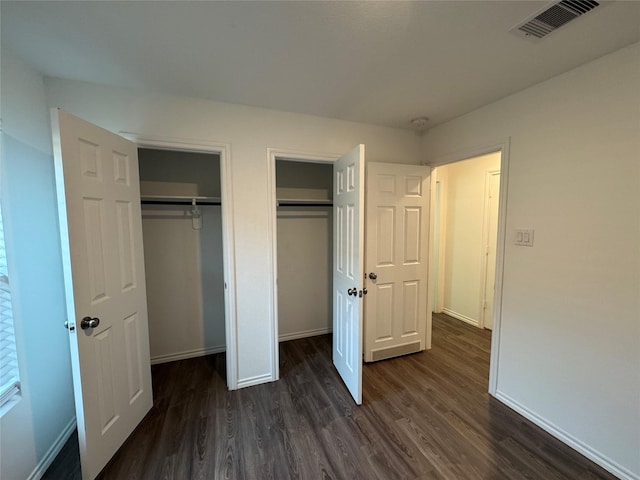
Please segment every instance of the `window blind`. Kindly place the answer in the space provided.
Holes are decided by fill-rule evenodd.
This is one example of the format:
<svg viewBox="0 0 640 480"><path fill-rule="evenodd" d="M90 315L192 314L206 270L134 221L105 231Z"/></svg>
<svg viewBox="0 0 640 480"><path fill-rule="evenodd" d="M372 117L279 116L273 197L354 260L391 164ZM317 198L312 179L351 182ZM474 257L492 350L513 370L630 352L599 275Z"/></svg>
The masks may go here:
<svg viewBox="0 0 640 480"><path fill-rule="evenodd" d="M13 319L13 314L7 260L4 237L4 233L1 208L0 210L0 411L20 393L20 387Z"/></svg>

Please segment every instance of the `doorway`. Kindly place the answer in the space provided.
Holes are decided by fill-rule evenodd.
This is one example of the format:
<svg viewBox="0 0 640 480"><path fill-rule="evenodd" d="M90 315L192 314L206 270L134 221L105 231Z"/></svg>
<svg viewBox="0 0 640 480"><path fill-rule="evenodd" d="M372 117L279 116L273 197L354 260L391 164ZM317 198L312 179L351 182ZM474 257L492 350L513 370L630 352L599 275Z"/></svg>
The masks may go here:
<svg viewBox="0 0 640 480"><path fill-rule="evenodd" d="M198 309L204 317L215 318L214 324L199 332L197 336L208 341L195 348L179 348L172 352L166 351L152 355L152 363L159 363L222 351L226 351L226 382L229 390L238 389L237 366L235 283L235 248L233 214L232 171L229 144L204 141L184 141L159 137L149 137L121 131L120 135L137 144L139 151L153 151L165 165L149 170L141 181L156 183L141 184L141 195L145 196L146 206L143 216L152 208L160 209L163 207L148 205L158 200L169 204L174 201L182 216L182 231L199 230L204 234L197 242L214 243L218 246L208 249L215 259L209 258L208 267L199 272L202 277L193 279L205 289L222 287L223 291L221 297L219 290L216 302L222 301L223 306L210 301L204 301L195 291L185 293L184 298L192 297L197 303L190 303L198 316ZM187 158L186 163L192 166L179 174L180 167L170 166L177 158ZM193 169L202 174L203 179L193 180ZM222 274L210 270L215 262L215 268L222 268ZM143 163L158 161L158 158L147 158ZM165 338L171 332L160 330L165 335L164 346L168 345ZM156 196L153 200L153 189L158 187ZM153 230L147 217L148 227L144 230ZM204 185L200 187L197 183L203 181ZM217 227L208 229L207 224ZM197 188L205 188L198 193ZM177 211L173 210L174 220Z"/></svg>
<svg viewBox="0 0 640 480"><path fill-rule="evenodd" d="M483 329L492 330L489 393L495 394L497 382L496 376L501 308L502 278L505 229L505 212L508 169L508 141L500 144L444 159L436 164L432 181L433 208L431 214L430 289L430 312L447 316Z"/></svg>
<svg viewBox="0 0 640 480"><path fill-rule="evenodd" d="M277 236L278 338L280 342L332 332L333 218L333 165L328 163L314 163L275 158L277 210L276 232Z"/></svg>
<svg viewBox="0 0 640 480"><path fill-rule="evenodd" d="M296 183L296 179L300 177L301 170L320 168L333 169L333 164L338 156L269 148L267 152L268 168L268 184L272 194L272 202L271 229L273 250L271 260L274 288L272 292L272 333L271 337L273 365L276 381L280 377L279 361L279 342L313 334L330 333L331 322L323 325L322 317L316 317L312 327L308 324L302 326L291 317L296 301L291 302L289 308L278 305L281 295L289 299L294 291L285 292L288 283L293 284L294 271L285 272L284 284L279 283L280 270L289 265L280 265L281 260L290 265L294 261L289 257L283 257L282 252L287 256L289 252L283 251L283 245L278 241L279 227L281 232L291 230L291 234L299 227L295 225L305 221L301 218L297 219L295 211L306 208L306 220L314 225L314 229L321 229L321 223L326 222L327 211L331 211L331 201L333 193L333 175L331 175L330 189L327 193L327 183L313 184ZM308 278L301 282L295 281L296 289L307 280L308 290L312 290L312 279ZM280 325L280 308L284 313L284 325ZM332 212L327 219L332 228ZM277 170L277 165L281 165L279 177ZM331 308L332 302L329 302L327 308ZM328 259L332 261L332 251ZM280 177L280 186L277 185Z"/></svg>
<svg viewBox="0 0 640 480"><path fill-rule="evenodd" d="M273 248L270 264L274 274L272 296L273 313L272 330L272 356L274 360L273 369L277 381L279 377L278 309L277 231L275 227L277 215L277 203L276 160L294 160L313 163L332 163L332 181L323 189L332 191L333 213L335 225L335 231L333 236L332 261L333 278L332 285L332 297L333 363L357 405L362 403L362 354L363 318L362 297L366 292L361 275L364 264L364 180L365 148L361 143L339 158L331 156L297 154L268 149L269 174L268 185L272 193L271 239ZM309 287L313 289L313 282L309 282Z"/></svg>
<svg viewBox="0 0 640 480"><path fill-rule="evenodd" d="M217 154L138 148L138 157L142 211L142 220L151 365L222 352L226 351L225 338L225 310L220 187L220 156Z"/></svg>
<svg viewBox="0 0 640 480"><path fill-rule="evenodd" d="M434 171L436 186L436 210L433 215L438 239L434 238L434 250L438 253L434 258L434 284L437 291L434 296L436 300L433 311L445 314L480 328L491 327L490 317L492 309L487 304L493 301L493 279L495 275L495 257L499 187L493 179L500 177L500 151L437 167Z"/></svg>

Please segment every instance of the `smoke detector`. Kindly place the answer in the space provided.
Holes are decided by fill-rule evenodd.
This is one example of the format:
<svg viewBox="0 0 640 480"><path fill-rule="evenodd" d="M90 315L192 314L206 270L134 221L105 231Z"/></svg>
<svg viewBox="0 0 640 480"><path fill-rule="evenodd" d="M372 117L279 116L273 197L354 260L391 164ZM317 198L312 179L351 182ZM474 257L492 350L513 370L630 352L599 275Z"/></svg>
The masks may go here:
<svg viewBox="0 0 640 480"><path fill-rule="evenodd" d="M524 38L536 41L541 39L568 23L600 6L600 2L593 0L562 0L546 6L543 10L536 13L514 27L509 31Z"/></svg>

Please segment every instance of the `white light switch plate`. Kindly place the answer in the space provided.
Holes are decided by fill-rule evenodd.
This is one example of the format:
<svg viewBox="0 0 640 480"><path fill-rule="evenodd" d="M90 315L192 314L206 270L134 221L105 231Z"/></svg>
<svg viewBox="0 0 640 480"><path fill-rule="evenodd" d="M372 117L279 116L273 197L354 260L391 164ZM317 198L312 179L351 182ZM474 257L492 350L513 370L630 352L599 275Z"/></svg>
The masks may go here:
<svg viewBox="0 0 640 480"><path fill-rule="evenodd" d="M528 246L532 247L534 239L534 229L515 229L515 237L514 244L520 246Z"/></svg>

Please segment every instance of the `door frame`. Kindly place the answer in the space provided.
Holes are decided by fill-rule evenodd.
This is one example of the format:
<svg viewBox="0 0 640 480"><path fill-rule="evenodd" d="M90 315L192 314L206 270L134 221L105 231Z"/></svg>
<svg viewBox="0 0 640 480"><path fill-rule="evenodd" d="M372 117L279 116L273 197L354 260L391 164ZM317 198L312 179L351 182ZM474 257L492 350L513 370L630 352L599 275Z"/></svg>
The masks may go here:
<svg viewBox="0 0 640 480"><path fill-rule="evenodd" d="M236 390L238 386L238 374L237 311L235 253L235 235L233 211L233 180L231 154L231 147L229 143L213 142L204 140L188 139L148 135L129 132L117 132L122 136L137 144L138 148L152 148L162 150L217 154L220 159L221 214L222 224L223 268L225 291L225 329L227 386L229 390Z"/></svg>
<svg viewBox="0 0 640 480"><path fill-rule="evenodd" d="M446 208L446 203L443 197L443 191L442 181L438 178L434 178L433 172L434 170L432 167L431 184L431 200L429 222L430 227L429 242L433 246L429 253L429 273L428 281L434 283L429 288L433 302L429 309L428 317L432 312L441 313L444 301L442 288L444 276L444 253L441 247L445 240L445 235L446 227L442 213ZM430 327L428 327L427 336L427 348L431 349L431 336Z"/></svg>
<svg viewBox="0 0 640 480"><path fill-rule="evenodd" d="M497 175L501 176L501 170L489 170L485 172L484 212L483 219L482 246L482 266L481 270L482 280L482 284L480 304L481 317L479 320L479 328L486 328L486 309L483 307L486 301L488 289L487 280L487 274L489 271L489 265L487 259L487 251L489 247L490 229L490 218L491 212L489 211L491 204L489 196L490 192L491 177Z"/></svg>
<svg viewBox="0 0 640 480"><path fill-rule="evenodd" d="M277 265L277 204L276 181L276 159L308 163L333 164L341 155L337 154L310 152L269 147L266 152L267 168L267 188L271 193L271 200L270 213L268 221L268 234L271 244L270 255L268 259L269 267L272 273L272 278L270 292L270 307L271 313L270 337L272 365L273 380L279 380L279 342L278 319L278 287L277 280L278 276Z"/></svg>
<svg viewBox="0 0 640 480"><path fill-rule="evenodd" d="M503 279L504 273L504 255L506 243L506 227L510 150L510 136L486 145L467 148L435 158L433 162L427 163L432 168L492 153L501 152L501 164L500 193L498 209L498 224L496 254L494 309L493 327L490 357L490 363L488 393L495 397L497 392L498 378L498 370L501 330ZM427 348L431 348L432 336L432 312L434 303L433 290L429 287L427 305ZM434 272L434 265L433 258L435 252L433 238L434 227L433 222L433 210L431 210L430 220L429 247L429 279L433 278ZM432 175L432 195L435 190L434 177ZM432 197L431 205L435 204Z"/></svg>

